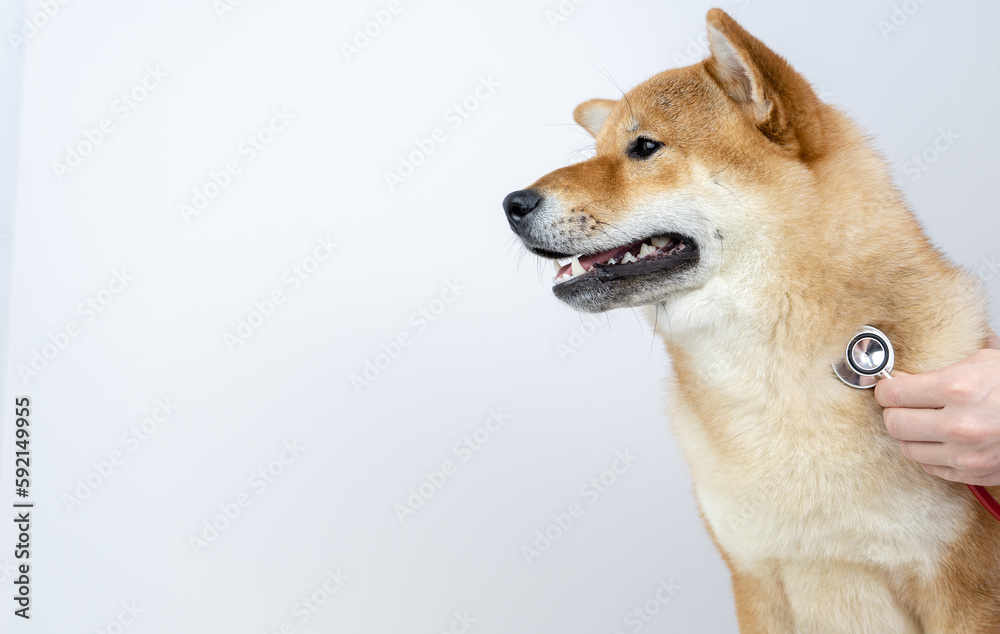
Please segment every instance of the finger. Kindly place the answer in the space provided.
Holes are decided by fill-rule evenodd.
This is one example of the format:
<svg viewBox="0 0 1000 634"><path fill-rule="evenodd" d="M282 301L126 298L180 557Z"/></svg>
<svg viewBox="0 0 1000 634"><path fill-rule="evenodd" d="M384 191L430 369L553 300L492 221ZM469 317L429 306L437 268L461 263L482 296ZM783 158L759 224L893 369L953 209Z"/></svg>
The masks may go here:
<svg viewBox="0 0 1000 634"><path fill-rule="evenodd" d="M916 442L902 441L900 444L902 452L908 459L926 466L933 466L953 468L948 447L944 443L938 442Z"/></svg>
<svg viewBox="0 0 1000 634"><path fill-rule="evenodd" d="M939 408L945 406L945 399L941 392L941 386L943 382L942 369L930 373L909 375L898 371L892 379L884 379L878 382L875 389L875 397L878 403L884 407L929 408Z"/></svg>
<svg viewBox="0 0 1000 634"><path fill-rule="evenodd" d="M891 436L901 441L920 442L939 442L943 441L941 430L946 421L943 409L937 409L884 408L883 417L887 430Z"/></svg>
<svg viewBox="0 0 1000 634"><path fill-rule="evenodd" d="M1000 480L996 480L996 476L992 477L977 477L970 474L954 468L945 466L921 464L922 469L929 474L946 480L970 485L993 486L1000 484Z"/></svg>
<svg viewBox="0 0 1000 634"><path fill-rule="evenodd" d="M924 471L929 474L946 480L957 482L962 482L962 476L958 471L952 468L948 467L933 465L921 465Z"/></svg>

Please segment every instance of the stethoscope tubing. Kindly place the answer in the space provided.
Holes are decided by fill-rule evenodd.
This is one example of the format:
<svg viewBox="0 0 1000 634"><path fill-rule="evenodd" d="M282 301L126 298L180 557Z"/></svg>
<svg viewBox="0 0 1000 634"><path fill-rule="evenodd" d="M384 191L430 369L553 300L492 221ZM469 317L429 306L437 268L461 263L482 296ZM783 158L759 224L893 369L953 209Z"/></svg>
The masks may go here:
<svg viewBox="0 0 1000 634"><path fill-rule="evenodd" d="M989 493L982 485L966 485L982 506L995 518L1000 522L1000 502Z"/></svg>

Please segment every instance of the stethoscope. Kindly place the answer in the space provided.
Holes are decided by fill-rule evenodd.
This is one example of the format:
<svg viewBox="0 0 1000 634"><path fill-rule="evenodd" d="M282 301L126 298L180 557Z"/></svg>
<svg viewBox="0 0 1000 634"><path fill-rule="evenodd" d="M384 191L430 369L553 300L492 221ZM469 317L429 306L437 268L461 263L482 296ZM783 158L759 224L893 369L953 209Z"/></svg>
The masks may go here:
<svg viewBox="0 0 1000 634"><path fill-rule="evenodd" d="M844 360L834 365L835 374L849 386L861 389L873 388L881 378L892 378L890 373L893 369L894 361L894 352L887 336L876 328L866 326L851 339L847 346Z"/></svg>
<svg viewBox="0 0 1000 634"><path fill-rule="evenodd" d="M888 337L875 327L866 326L851 339L846 348L844 358L834 364L834 371L843 382L852 387L860 389L872 388L883 378L890 379L894 364L894 351ZM975 497L991 515L1000 521L1000 503L984 487L977 485L967 485Z"/></svg>

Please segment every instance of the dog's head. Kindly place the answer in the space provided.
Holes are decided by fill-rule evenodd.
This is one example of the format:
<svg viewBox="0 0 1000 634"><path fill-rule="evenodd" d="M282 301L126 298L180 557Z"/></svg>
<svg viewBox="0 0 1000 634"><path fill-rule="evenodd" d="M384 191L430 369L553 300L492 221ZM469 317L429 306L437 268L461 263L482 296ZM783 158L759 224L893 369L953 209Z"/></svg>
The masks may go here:
<svg viewBox="0 0 1000 634"><path fill-rule="evenodd" d="M789 198L810 191L810 163L825 151L822 130L824 108L807 82L784 61L717 8L707 14L711 57L696 65L662 72L616 100L596 99L578 105L573 118L596 138L596 156L546 175L526 189L510 193L502 203L510 225L530 252L556 262L555 296L581 310L595 313L617 307L664 303L680 293L703 288L716 278L737 286L775 251L774 226L783 222L774 214L760 213L790 206Z"/></svg>

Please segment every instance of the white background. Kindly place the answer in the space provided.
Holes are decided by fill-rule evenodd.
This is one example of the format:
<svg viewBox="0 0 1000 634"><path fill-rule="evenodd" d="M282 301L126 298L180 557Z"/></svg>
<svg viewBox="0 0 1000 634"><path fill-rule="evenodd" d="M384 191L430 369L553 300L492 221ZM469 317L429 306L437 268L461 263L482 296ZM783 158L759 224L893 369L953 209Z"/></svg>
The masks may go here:
<svg viewBox="0 0 1000 634"><path fill-rule="evenodd" d="M471 632L632 632L625 615L654 597L662 580L678 589L642 629L649 632L733 632L736 628L727 572L700 523L687 472L663 415L662 386L669 362L647 324L626 309L595 328L550 295L550 274L514 244L499 204L504 195L585 154L591 140L572 124L572 107L589 97L613 97L660 70L702 59L706 2L588 0L551 25L559 1L505 3L402 1L402 11L349 61L342 49L386 2L248 1L220 17L210 0L153 3L71 1L22 46L12 47L6 35L43 10L43 1L5 9L2 25L0 252L7 301L0 504L12 516L14 395L32 397L32 620L13 618L14 526L0 520L0 630L91 633L114 624L125 601L144 610L124 632L279 632L408 633L443 633L463 611L477 619ZM954 260L980 273L994 299L1000 294L995 148L1000 46L994 34L1000 5L983 1L899 3L892 32L894 2L718 1L749 29L784 56L871 134L931 238ZM403 524L394 509L449 458L458 471ZM179 208L233 159L241 170L203 212L186 222ZM584 513L529 566L521 550L575 501ZM106 117L115 127L77 168L59 178L52 167ZM384 177L439 127L445 140L392 192ZM224 340L274 288L286 298L234 351ZM465 463L452 449L498 408L510 419ZM239 149L244 140L268 124L276 107L295 117L252 162ZM338 569L350 578L305 624L292 610ZM294 291L281 278L327 237L340 246ZM611 465L619 450L639 457L593 504L580 488ZM121 437L169 397L178 408L136 448ZM114 102L158 66L167 76L122 120ZM190 541L204 531L243 492L252 502L197 554ZM403 332L412 338L359 394L351 381ZM453 105L472 94L483 77L499 85L457 128L446 120ZM22 371L71 320L80 330L33 376ZM89 322L78 306L98 296L113 299ZM282 472L263 491L247 479L267 466ZM120 293L98 295L122 269L134 279ZM305 449L291 464L272 463L293 440ZM115 450L125 458L107 477L95 473ZM455 280L465 289L451 304L434 303ZM78 504L66 504L88 478L100 484ZM923 172L907 162L925 150L934 161ZM422 330L414 312L443 307Z"/></svg>

